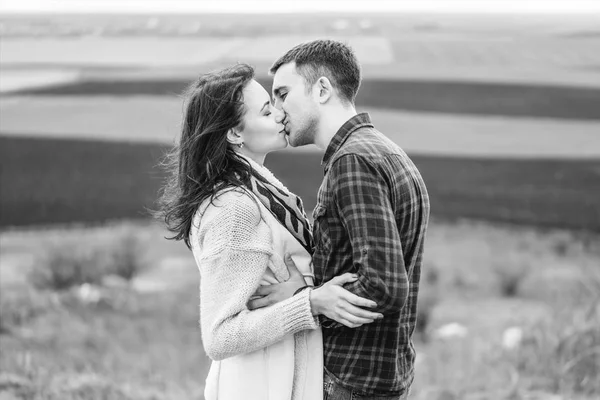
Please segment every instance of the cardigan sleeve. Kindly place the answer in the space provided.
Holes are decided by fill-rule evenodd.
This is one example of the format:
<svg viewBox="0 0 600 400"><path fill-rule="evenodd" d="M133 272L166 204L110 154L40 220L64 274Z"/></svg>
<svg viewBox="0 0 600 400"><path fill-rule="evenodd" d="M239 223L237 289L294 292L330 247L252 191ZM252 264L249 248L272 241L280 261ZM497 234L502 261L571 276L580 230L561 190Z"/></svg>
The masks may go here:
<svg viewBox="0 0 600 400"><path fill-rule="evenodd" d="M317 323L311 312L309 290L304 291L286 300L265 308L249 311L246 304L257 288L267 268L272 251L271 231L260 215L259 207L249 195L236 192L230 192L220 196L209 215L203 216L201 232L197 239L201 245L201 255L197 259L199 264L201 280L200 291L200 320L203 344L207 355L215 361L264 348L280 340L285 336L307 329L317 329Z"/></svg>

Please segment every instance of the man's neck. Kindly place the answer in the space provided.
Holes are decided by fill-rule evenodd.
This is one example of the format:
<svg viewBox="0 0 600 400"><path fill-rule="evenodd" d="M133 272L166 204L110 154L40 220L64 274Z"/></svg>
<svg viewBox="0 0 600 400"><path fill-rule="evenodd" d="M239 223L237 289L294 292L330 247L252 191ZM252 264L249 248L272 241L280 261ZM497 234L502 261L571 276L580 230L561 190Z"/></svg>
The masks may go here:
<svg viewBox="0 0 600 400"><path fill-rule="evenodd" d="M315 138L315 145L322 150L326 150L334 136L345 123L353 117L357 115L357 113L354 107L340 108L329 112L322 116L319 132Z"/></svg>

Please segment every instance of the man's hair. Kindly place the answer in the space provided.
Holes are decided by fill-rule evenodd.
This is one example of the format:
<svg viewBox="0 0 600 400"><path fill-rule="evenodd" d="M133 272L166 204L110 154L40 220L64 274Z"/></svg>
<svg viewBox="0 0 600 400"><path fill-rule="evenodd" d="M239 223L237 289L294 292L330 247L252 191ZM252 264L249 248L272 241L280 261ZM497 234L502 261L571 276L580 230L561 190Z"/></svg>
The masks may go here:
<svg viewBox="0 0 600 400"><path fill-rule="evenodd" d="M305 80L309 87L315 84L320 77L324 76L329 79L341 98L353 104L355 100L361 81L361 72L359 63L351 47L341 42L330 40L316 40L297 45L277 60L270 69L270 74L275 74L282 65L295 62L297 71Z"/></svg>

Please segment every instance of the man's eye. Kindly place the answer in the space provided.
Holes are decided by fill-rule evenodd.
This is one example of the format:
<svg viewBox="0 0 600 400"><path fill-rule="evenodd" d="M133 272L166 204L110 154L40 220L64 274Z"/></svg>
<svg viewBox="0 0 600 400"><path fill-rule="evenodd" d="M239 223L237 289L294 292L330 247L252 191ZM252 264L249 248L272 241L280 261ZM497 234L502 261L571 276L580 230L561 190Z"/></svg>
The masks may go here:
<svg viewBox="0 0 600 400"><path fill-rule="evenodd" d="M265 111L265 116L268 116L272 114L270 113L272 112L268 111L266 113Z"/></svg>
<svg viewBox="0 0 600 400"><path fill-rule="evenodd" d="M281 99L284 100L286 98L287 94L288 93L282 93L280 96Z"/></svg>

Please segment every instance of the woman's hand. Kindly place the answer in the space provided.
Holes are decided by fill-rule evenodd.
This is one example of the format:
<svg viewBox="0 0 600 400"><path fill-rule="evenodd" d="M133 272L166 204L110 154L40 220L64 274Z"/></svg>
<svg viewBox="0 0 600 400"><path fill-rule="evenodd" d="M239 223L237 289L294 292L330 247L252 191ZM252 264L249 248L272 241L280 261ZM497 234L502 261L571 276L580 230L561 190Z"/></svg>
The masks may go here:
<svg viewBox="0 0 600 400"><path fill-rule="evenodd" d="M372 308L378 306L375 302L358 296L341 287L346 283L355 282L358 278L355 274L346 273L342 275L335 277L321 286L311 291L310 297L311 307L313 315L323 315L344 325L351 328L355 328L365 324L371 323L378 319L384 318L382 314L365 310L360 307Z"/></svg>
<svg viewBox="0 0 600 400"><path fill-rule="evenodd" d="M290 254L286 254L284 260L290 276L288 280L284 282L259 286L247 304L248 310L253 310L269 306L292 297L300 288L307 286L303 276L296 266Z"/></svg>

